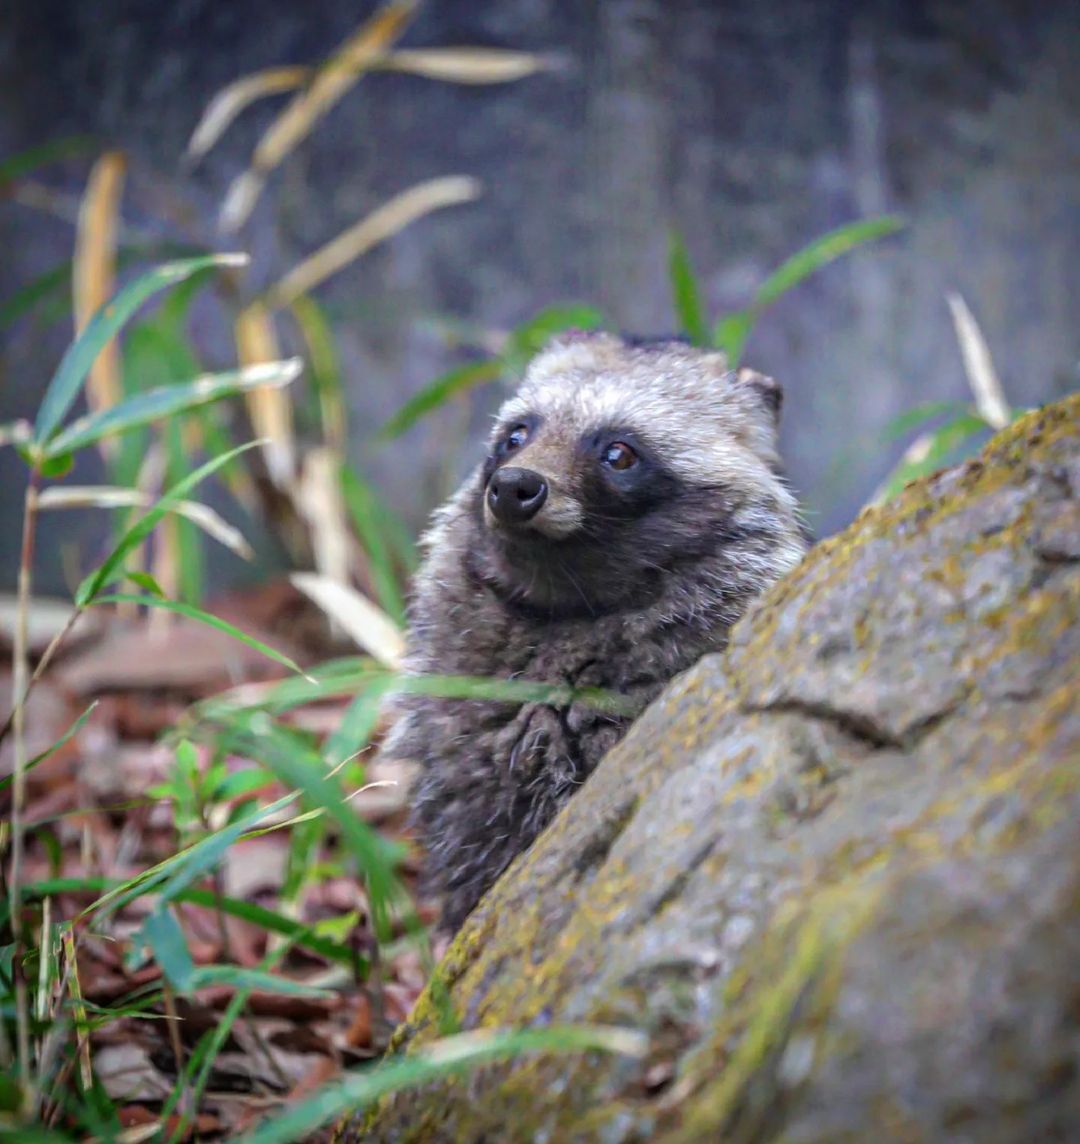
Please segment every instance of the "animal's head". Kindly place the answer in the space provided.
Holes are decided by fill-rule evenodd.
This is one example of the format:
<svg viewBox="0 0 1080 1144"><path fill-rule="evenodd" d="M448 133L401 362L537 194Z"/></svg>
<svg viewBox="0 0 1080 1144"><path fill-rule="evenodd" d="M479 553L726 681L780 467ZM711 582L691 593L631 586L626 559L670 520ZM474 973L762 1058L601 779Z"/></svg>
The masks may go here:
<svg viewBox="0 0 1080 1144"><path fill-rule="evenodd" d="M654 598L665 575L762 535L764 529L795 529L796 506L779 473L776 429L782 394L776 382L750 370L728 371L723 354L699 350L675 341L633 344L609 334L573 334L557 340L534 359L518 392L500 409L473 503L483 528L474 564L488 582L517 601L555 613L590 613Z"/></svg>

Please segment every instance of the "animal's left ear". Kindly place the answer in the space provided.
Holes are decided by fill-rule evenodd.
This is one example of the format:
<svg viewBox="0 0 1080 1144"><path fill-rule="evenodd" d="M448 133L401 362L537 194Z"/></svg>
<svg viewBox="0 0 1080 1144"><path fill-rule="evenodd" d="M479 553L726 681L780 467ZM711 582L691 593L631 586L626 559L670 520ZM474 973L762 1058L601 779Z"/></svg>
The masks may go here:
<svg viewBox="0 0 1080 1144"><path fill-rule="evenodd" d="M778 422L783 401L783 391L781 385L772 378L747 368L740 368L736 373L736 381L759 402L764 411L770 416L774 424Z"/></svg>

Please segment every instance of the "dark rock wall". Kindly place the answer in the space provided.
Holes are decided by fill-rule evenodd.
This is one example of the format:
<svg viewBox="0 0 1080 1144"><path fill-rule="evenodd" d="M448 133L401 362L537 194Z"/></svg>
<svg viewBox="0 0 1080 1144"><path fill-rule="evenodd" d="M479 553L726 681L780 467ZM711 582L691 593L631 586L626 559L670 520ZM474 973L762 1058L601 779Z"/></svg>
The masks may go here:
<svg viewBox="0 0 1080 1144"><path fill-rule="evenodd" d="M905 234L836 264L781 302L763 319L748 348L748 361L784 380L788 395L786 437L793 475L824 533L848 521L899 451L879 443L887 420L921 400L966 396L965 383L943 295L960 289L982 324L1011 397L1018 404L1046 401L1076 384L1080 71L1080 8L1066 0L949 2L810 0L751 4L698 0L492 0L428 4L406 39L411 46L464 43L567 50L570 69L503 88L458 88L402 76L374 75L342 102L279 172L241 242L256 255L255 281L268 281L390 194L419 178L462 171L484 179L484 200L423 221L324 288L348 366L356 455L416 523L469 460L463 431L479 432L497 394L478 394L468 424L453 412L416 431L403 446L372 452L364 438L404 397L457 359L422 319L444 314L486 326L508 326L554 300L594 300L623 328L656 333L673 328L664 262L666 229L675 224L686 235L713 311L739 306L770 268L823 230L855 217L900 210L912 222ZM179 173L178 158L203 105L229 79L266 66L319 60L373 7L336 1L281 2L8 0L0 22L0 154L69 132L96 131L133 155L125 218L135 233L212 237L215 208L279 103L251 108L194 176ZM67 221L0 201L0 298L70 254L72 231ZM31 408L68 331L0 331L0 420ZM14 513L18 468L0 455L0 523ZM202 334L211 356L228 354L227 333L208 324ZM77 164L50 177L71 196L82 187ZM12 579L13 559L4 546L0 582Z"/></svg>

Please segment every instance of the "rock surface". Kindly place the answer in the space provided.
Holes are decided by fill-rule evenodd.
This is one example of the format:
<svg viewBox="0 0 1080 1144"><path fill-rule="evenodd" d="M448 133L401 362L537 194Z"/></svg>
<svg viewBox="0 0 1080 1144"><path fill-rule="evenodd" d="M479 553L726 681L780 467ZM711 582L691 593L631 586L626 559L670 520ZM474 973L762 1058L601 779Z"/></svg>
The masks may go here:
<svg viewBox="0 0 1080 1144"><path fill-rule="evenodd" d="M344 1138L371 1140L1042 1140L1065 1139L1080 1117L1080 396L1029 416L996 438L977 460L920 482L818 548L739 625L727 654L705 659L654 704L530 852L518 859L468 921L436 973L464 1028L608 1021L646 1029L652 1042L645 1062L597 1054L526 1057L386 1101ZM396 1038L405 1051L439 1035L430 990Z"/></svg>

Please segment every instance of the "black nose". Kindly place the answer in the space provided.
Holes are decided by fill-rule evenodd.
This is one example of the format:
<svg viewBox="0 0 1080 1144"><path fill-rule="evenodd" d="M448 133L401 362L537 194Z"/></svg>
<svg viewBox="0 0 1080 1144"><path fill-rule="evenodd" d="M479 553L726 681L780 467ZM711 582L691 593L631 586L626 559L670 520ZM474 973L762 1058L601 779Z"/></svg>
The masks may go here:
<svg viewBox="0 0 1080 1144"><path fill-rule="evenodd" d="M508 524L519 524L530 520L540 509L547 497L548 487L542 476L534 471L513 467L505 467L496 471L489 481L487 493L488 504L492 513L498 521Z"/></svg>

